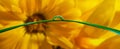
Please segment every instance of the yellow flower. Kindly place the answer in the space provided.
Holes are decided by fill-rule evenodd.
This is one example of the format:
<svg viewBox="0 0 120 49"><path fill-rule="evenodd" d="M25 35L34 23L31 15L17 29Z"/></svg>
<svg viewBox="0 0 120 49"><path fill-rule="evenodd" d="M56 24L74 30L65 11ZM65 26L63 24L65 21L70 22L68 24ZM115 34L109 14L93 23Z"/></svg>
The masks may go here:
<svg viewBox="0 0 120 49"><path fill-rule="evenodd" d="M75 23L71 23L59 22L57 23L46 23L30 25L11 30L3 33L0 33L0 49L62 49L60 48L69 49L73 49L73 47L74 47L72 42L70 42L70 38L72 38L76 35L73 35L79 33L79 31L80 25ZM66 19L80 20L81 12L79 8L77 8L75 3L74 0L0 0L0 29L1 29L13 26L20 24L26 23L29 22L35 22L39 20L45 20L50 19L54 16L57 15L61 15Z"/></svg>
<svg viewBox="0 0 120 49"><path fill-rule="evenodd" d="M48 20L52 18L53 16L60 15L64 17L66 19L74 20L85 21L97 24L114 28L120 30L120 0L6 0L8 1L1 0L0 3L0 29L7 28L12 26L29 22L35 22L39 20ZM119 45L120 38L117 34L101 29L85 25L75 23L61 22L53 22L49 23L45 23L30 25L22 27L17 28L6 32L0 33L0 49L120 49Z"/></svg>

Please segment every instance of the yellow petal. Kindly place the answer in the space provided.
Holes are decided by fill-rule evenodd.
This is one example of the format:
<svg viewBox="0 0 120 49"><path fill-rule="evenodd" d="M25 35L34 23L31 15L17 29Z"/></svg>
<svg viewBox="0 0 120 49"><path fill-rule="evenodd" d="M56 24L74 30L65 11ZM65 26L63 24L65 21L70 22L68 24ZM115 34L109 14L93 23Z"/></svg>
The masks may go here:
<svg viewBox="0 0 120 49"><path fill-rule="evenodd" d="M47 13L49 17L47 17L47 19L51 19L52 17L56 15L60 15L64 12L68 11L69 9L74 8L74 1L72 0L67 1L69 0L54 0L50 1L49 5L51 6L47 6L48 8L47 7L45 11L47 11L44 13Z"/></svg>
<svg viewBox="0 0 120 49"><path fill-rule="evenodd" d="M28 48L29 49L38 49L39 48L39 44L38 46L39 43L37 42L39 42L37 36L37 34L32 34L29 41Z"/></svg>
<svg viewBox="0 0 120 49"><path fill-rule="evenodd" d="M42 33L37 33L38 40L39 42L38 41L39 46L41 46L45 39L45 35Z"/></svg>
<svg viewBox="0 0 120 49"><path fill-rule="evenodd" d="M120 10L118 13L117 11L113 19L111 25L110 23L111 27L114 27L120 23Z"/></svg>
<svg viewBox="0 0 120 49"><path fill-rule="evenodd" d="M28 47L30 39L30 35L29 34L25 34L22 39L21 38L16 46L16 49L28 49Z"/></svg>
<svg viewBox="0 0 120 49"><path fill-rule="evenodd" d="M12 11L7 10L5 7L0 5L0 19L3 20L10 20L8 21L12 20L10 21L17 20L21 20L20 16L19 18L17 14L17 17L15 14L17 13L12 13Z"/></svg>
<svg viewBox="0 0 120 49"><path fill-rule="evenodd" d="M38 48L41 49L53 49L52 46L53 45L50 45L45 39L42 43L42 45Z"/></svg>
<svg viewBox="0 0 120 49"><path fill-rule="evenodd" d="M1 2L3 3L0 3L1 4L0 7L0 19L2 20L22 20L26 17L25 16L21 16L21 9L18 7L20 6L18 6L14 3L13 3L9 0L7 1L0 1ZM6 5L8 2L9 5L8 6ZM6 3L5 5L3 4ZM11 18L12 19L10 19L10 18Z"/></svg>
<svg viewBox="0 0 120 49"><path fill-rule="evenodd" d="M76 20L80 20L81 13L80 9L76 8L73 8L67 11L64 11L61 15L66 19L68 19L73 20L71 19Z"/></svg>
<svg viewBox="0 0 120 49"><path fill-rule="evenodd" d="M116 0L116 11L120 11L120 0Z"/></svg>
<svg viewBox="0 0 120 49"><path fill-rule="evenodd" d="M44 1L43 0L40 0L40 3L38 3L38 6L40 6L39 10L42 10L40 11L41 12L46 9L46 8L49 4L48 4L50 1L49 0L44 0ZM52 0L51 0L52 1ZM50 5L51 6L51 5Z"/></svg>
<svg viewBox="0 0 120 49"><path fill-rule="evenodd" d="M24 21L25 19L26 21L27 16L23 13L22 12L22 11L19 7L18 5L13 5L10 12L11 12L11 16L12 15L20 20Z"/></svg>
<svg viewBox="0 0 120 49"><path fill-rule="evenodd" d="M50 23L49 26L48 30L51 32L53 32L55 34L60 35L65 37L70 38L70 36L74 36L78 35L79 31L80 33L80 28L82 28L82 25L77 23L73 23L61 22L55 23L57 22L53 23ZM62 25L61 26L61 24L62 24Z"/></svg>
<svg viewBox="0 0 120 49"><path fill-rule="evenodd" d="M36 0L20 0L19 3L19 7L21 8L22 12L23 13L24 13L28 16L32 15L35 11L36 12L37 9L38 11L36 4Z"/></svg>
<svg viewBox="0 0 120 49"><path fill-rule="evenodd" d="M59 13L62 14L64 12L66 12L72 8L76 7L75 6L74 3L76 3L72 0L69 0L68 2L67 0L58 5L59 9ZM57 7L57 6L56 5L56 7ZM78 9L78 11L79 11L79 10Z"/></svg>
<svg viewBox="0 0 120 49"><path fill-rule="evenodd" d="M49 43L53 45L60 46L63 48L68 49L73 49L73 44L66 38L62 36L57 35L51 32L52 33L48 33L48 38L47 38Z"/></svg>
<svg viewBox="0 0 120 49"><path fill-rule="evenodd" d="M120 36L115 36L113 37L109 39L108 39L101 44L101 45L96 48L97 49L120 49L120 45L119 47L120 43L119 40L120 42Z"/></svg>
<svg viewBox="0 0 120 49"><path fill-rule="evenodd" d="M1 25L0 23L0 29L4 28L3 27L2 23Z"/></svg>
<svg viewBox="0 0 120 49"><path fill-rule="evenodd" d="M76 5L80 8L82 12L85 12L95 7L101 3L101 1L104 1L102 0L74 0L76 1Z"/></svg>
<svg viewBox="0 0 120 49"><path fill-rule="evenodd" d="M55 8L58 8L58 5L61 4L64 0L51 0L51 1L49 1L47 0L47 3L44 1L44 3L43 4L44 6L47 6L47 8L44 7L44 11L45 11L45 13L57 12L57 10L55 10ZM49 6L47 6L48 4ZM46 4L45 3L46 3ZM44 4L45 4L45 5Z"/></svg>
<svg viewBox="0 0 120 49"><path fill-rule="evenodd" d="M8 1L2 0L0 1L0 5L4 6L8 11L11 7L13 5L11 4L11 0L6 0Z"/></svg>
<svg viewBox="0 0 120 49"><path fill-rule="evenodd" d="M100 38L96 39L87 37L80 37L75 39L77 40L76 43L77 44L79 45L76 45L84 49L95 49L95 47L99 45L104 39Z"/></svg>
<svg viewBox="0 0 120 49"><path fill-rule="evenodd" d="M115 8L114 10L115 4L115 0L104 0L96 9L93 13L88 19L87 21L93 23L102 25L107 26L109 26L113 18L115 13ZM83 31L81 31L82 33L90 37L96 37L94 38L99 37L104 34L105 34L106 31L105 31L101 29L96 28L88 26L85 26L83 29Z"/></svg>

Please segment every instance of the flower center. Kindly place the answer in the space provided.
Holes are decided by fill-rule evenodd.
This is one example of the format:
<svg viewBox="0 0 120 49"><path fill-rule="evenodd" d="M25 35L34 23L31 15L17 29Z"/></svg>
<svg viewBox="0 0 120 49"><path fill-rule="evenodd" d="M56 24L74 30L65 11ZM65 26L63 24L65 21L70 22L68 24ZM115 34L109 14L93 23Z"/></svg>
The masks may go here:
<svg viewBox="0 0 120 49"><path fill-rule="evenodd" d="M45 27L46 23L42 23L40 24L36 24L25 26L27 34L28 33L36 33L41 32L41 33L45 32L46 26ZM27 21L26 19L25 23L30 22L35 22L41 20L45 20L45 16L44 15L39 13L36 13L31 16L28 16Z"/></svg>

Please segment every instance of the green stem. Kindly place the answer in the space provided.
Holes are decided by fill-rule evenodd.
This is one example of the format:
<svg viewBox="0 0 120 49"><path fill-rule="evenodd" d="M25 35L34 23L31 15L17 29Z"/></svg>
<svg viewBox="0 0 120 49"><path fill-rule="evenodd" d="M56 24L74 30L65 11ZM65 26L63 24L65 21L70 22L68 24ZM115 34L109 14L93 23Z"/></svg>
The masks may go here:
<svg viewBox="0 0 120 49"><path fill-rule="evenodd" d="M110 31L114 32L118 34L120 34L120 30L115 29L104 26L98 25L99 24L94 24L87 22L82 22L74 20L65 20L61 17L56 17L58 18L60 18L60 20L56 20L56 18L55 16L52 20L42 20L35 22L29 22L24 24L13 26L8 28L2 29L1 28L0 33L8 31L19 27L24 26L35 24L37 24L49 22L61 22L59 21L68 22L74 22L78 23L83 24L94 27L99 28Z"/></svg>

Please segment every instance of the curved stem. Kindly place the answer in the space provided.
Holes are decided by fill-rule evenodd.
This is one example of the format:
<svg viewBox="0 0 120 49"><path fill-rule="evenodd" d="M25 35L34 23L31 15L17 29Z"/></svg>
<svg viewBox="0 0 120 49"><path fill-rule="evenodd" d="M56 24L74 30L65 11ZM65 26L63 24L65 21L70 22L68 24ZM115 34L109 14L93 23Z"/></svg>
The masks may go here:
<svg viewBox="0 0 120 49"><path fill-rule="evenodd" d="M54 16L52 20L42 20L35 22L30 22L23 24L18 25L7 28L3 29L0 30L0 33L8 31L19 27L24 26L35 24L43 23L50 22L57 22L61 21L66 22L74 22L87 25L90 26L103 29L106 30L114 32L118 34L120 34L120 30L115 29L104 26L98 25L99 24L94 24L87 22L82 22L74 20L63 20L65 19L61 16L55 16L55 18ZM61 20L56 20L58 18Z"/></svg>
<svg viewBox="0 0 120 49"><path fill-rule="evenodd" d="M118 34L120 34L120 30L115 29L104 26L98 25L99 24L94 24L87 22L83 22L72 20L42 20L40 21L34 22L30 22L23 24L14 26L0 30L0 33L14 29L19 27L24 26L35 24L43 23L50 22L57 22L61 21L66 22L74 22L87 25L89 26L93 26L94 27L99 28L110 31L114 32Z"/></svg>

